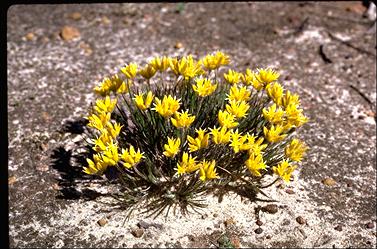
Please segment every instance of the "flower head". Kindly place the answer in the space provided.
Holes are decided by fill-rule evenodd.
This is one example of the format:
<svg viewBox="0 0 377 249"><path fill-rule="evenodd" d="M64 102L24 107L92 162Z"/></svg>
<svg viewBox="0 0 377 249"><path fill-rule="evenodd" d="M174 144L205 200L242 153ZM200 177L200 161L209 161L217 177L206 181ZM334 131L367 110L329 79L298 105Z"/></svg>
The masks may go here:
<svg viewBox="0 0 377 249"><path fill-rule="evenodd" d="M132 79L136 77L138 65L135 63L129 63L131 64L126 65L120 69L123 74L129 79Z"/></svg>
<svg viewBox="0 0 377 249"><path fill-rule="evenodd" d="M140 94L136 95L135 96L134 100L136 105L139 109L144 111L144 110L148 109L152 102L154 97L153 93L150 90L147 94L146 98L144 100L144 95L145 93Z"/></svg>
<svg viewBox="0 0 377 249"><path fill-rule="evenodd" d="M286 106L293 104L291 105L299 106L300 104L299 96L296 94L291 94L291 93L288 89L284 94L281 99L281 103L284 108L288 107Z"/></svg>
<svg viewBox="0 0 377 249"><path fill-rule="evenodd" d="M247 167L252 174L253 175L258 177L261 176L260 170L265 169L266 169L266 165L263 161L262 155L261 154L257 154L251 153L245 163Z"/></svg>
<svg viewBox="0 0 377 249"><path fill-rule="evenodd" d="M176 112L174 114L174 118L171 118L171 121L174 126L178 128L186 128L190 126L193 122L195 120L195 116L192 115L188 113L188 110L184 111L186 112L180 112L182 113Z"/></svg>
<svg viewBox="0 0 377 249"><path fill-rule="evenodd" d="M163 153L165 156L170 157L174 157L179 151L180 146L181 142L182 141L178 138L175 139L168 137L168 143L164 145L164 147L165 151Z"/></svg>
<svg viewBox="0 0 377 249"><path fill-rule="evenodd" d="M113 142L110 142L107 147L105 151L103 151L102 157L104 162L112 166L117 164L119 160L118 147L118 145Z"/></svg>
<svg viewBox="0 0 377 249"><path fill-rule="evenodd" d="M95 154L93 157L94 162L90 159L86 159L88 163L88 167L84 167L83 170L86 174L90 174L92 175L94 174L99 175L103 173L107 168L109 165L109 164L104 162L101 155L99 154Z"/></svg>
<svg viewBox="0 0 377 249"><path fill-rule="evenodd" d="M86 126L94 128L100 131L104 129L110 119L111 115L110 113L100 112L102 113L96 114L91 114L88 118L89 122Z"/></svg>
<svg viewBox="0 0 377 249"><path fill-rule="evenodd" d="M229 129L236 127L239 123L235 121L235 119L236 117L232 114L226 111L221 111L221 109L218 113L218 120L220 124L220 126L225 127Z"/></svg>
<svg viewBox="0 0 377 249"><path fill-rule="evenodd" d="M204 160L200 162L200 180L205 181L207 180L219 178L219 177L216 172L215 166L217 161L213 160L210 162L206 162L208 161Z"/></svg>
<svg viewBox="0 0 377 249"><path fill-rule="evenodd" d="M216 89L217 88L217 84L212 84L212 83L209 79L203 78L198 78L195 80L196 84L197 85L192 85L193 90L197 93L198 93L199 96L204 97L211 95Z"/></svg>
<svg viewBox="0 0 377 249"><path fill-rule="evenodd" d="M206 130L205 128L204 130L200 128L201 129L195 131L198 135L195 139L192 137L188 135L187 138L190 152L193 152L198 150L202 148L204 148L208 146L209 138L209 133L205 134Z"/></svg>
<svg viewBox="0 0 377 249"><path fill-rule="evenodd" d="M280 106L282 101L283 91L284 90L282 86L279 83L275 82L275 83L267 85L266 88L266 90L267 94L274 103Z"/></svg>
<svg viewBox="0 0 377 249"><path fill-rule="evenodd" d="M138 73L143 77L148 80L154 76L156 72L156 69L152 66L148 64L144 68L140 69Z"/></svg>
<svg viewBox="0 0 377 249"><path fill-rule="evenodd" d="M123 165L127 168L131 168L139 162L143 157L143 152L142 154L138 148L137 152L134 147L131 144L128 150L127 148L126 150L122 148L121 160L123 161Z"/></svg>
<svg viewBox="0 0 377 249"><path fill-rule="evenodd" d="M230 61L229 58L229 56L219 51L213 55L209 54L204 57L201 61L202 64L206 70L214 70L218 68L223 65L228 65Z"/></svg>
<svg viewBox="0 0 377 249"><path fill-rule="evenodd" d="M269 129L266 127L263 128L263 131L266 138L269 142L273 143L278 142L285 138L288 135L286 134L280 134L284 132L283 126L279 125L273 126L275 125L271 125L270 129Z"/></svg>
<svg viewBox="0 0 377 249"><path fill-rule="evenodd" d="M270 83L275 81L279 78L280 74L272 69L268 68L269 69L258 69L258 73L255 76L256 78L259 82L265 84L263 85L267 85Z"/></svg>
<svg viewBox="0 0 377 249"><path fill-rule="evenodd" d="M224 78L228 83L233 85L238 83L239 82L240 82L241 75L240 73L230 69L229 68L228 73L224 73Z"/></svg>
<svg viewBox="0 0 377 249"><path fill-rule="evenodd" d="M117 93L121 93L128 92L128 88L126 84L123 80L121 80L117 74L115 74L109 78L105 77L103 81L97 86L94 89L95 93L96 93L104 97L104 96L108 95L112 92Z"/></svg>
<svg viewBox="0 0 377 249"><path fill-rule="evenodd" d="M255 76L254 71L253 73L250 69L246 69L245 73L243 74L241 74L241 81L244 85L248 86L252 84L255 80Z"/></svg>
<svg viewBox="0 0 377 249"><path fill-rule="evenodd" d="M190 173L196 171L198 168L199 170L200 165L197 164L195 160L196 158L197 157L193 157L186 152L184 152L182 156L182 157L181 161L177 163L177 171L178 175L183 175L181 174Z"/></svg>
<svg viewBox="0 0 377 249"><path fill-rule="evenodd" d="M237 118L242 118L246 116L246 114L250 107L250 105L244 101L239 101L231 100L226 106L227 113L228 112L232 114Z"/></svg>
<svg viewBox="0 0 377 249"><path fill-rule="evenodd" d="M180 99L177 100L176 98L170 95L168 96L164 96L162 102L159 98L155 97L155 101L153 110L157 111L159 114L166 118L170 117L171 116L179 109L180 105Z"/></svg>
<svg viewBox="0 0 377 249"><path fill-rule="evenodd" d="M291 143L287 146L285 148L285 155L289 158L294 161L301 161L304 155L308 148L303 142L297 139L292 139Z"/></svg>
<svg viewBox="0 0 377 249"><path fill-rule="evenodd" d="M238 87L235 85L234 85L230 88L230 92L227 96L229 97L227 99L230 101L234 100L235 101L248 101L250 100L251 92L245 87Z"/></svg>
<svg viewBox="0 0 377 249"><path fill-rule="evenodd" d="M284 181L289 182L290 180L291 175L296 168L298 166L292 166L287 162L289 161L284 160L277 166L272 167L273 172L277 175L281 177Z"/></svg>
<svg viewBox="0 0 377 249"><path fill-rule="evenodd" d="M163 72L167 70L169 67L171 58L165 56L161 58L160 57L156 57L151 60L149 64L157 71Z"/></svg>
<svg viewBox="0 0 377 249"><path fill-rule="evenodd" d="M182 75L186 79L192 78L203 73L203 70L201 69L201 65L193 59L192 54L188 56L184 57L179 60L175 58L170 61L170 67L174 73L174 74L178 75Z"/></svg>
<svg viewBox="0 0 377 249"><path fill-rule="evenodd" d="M278 109L275 103L268 108L263 108L263 110L262 110L264 118L273 124L278 124L282 122L283 121L284 111L279 107Z"/></svg>
<svg viewBox="0 0 377 249"><path fill-rule="evenodd" d="M299 127L308 122L308 119L305 115L304 117L303 111L302 109L298 109L298 106L293 103L286 106L285 111L287 122L292 126Z"/></svg>
<svg viewBox="0 0 377 249"><path fill-rule="evenodd" d="M100 99L96 100L96 104L94 108L97 112L98 113L102 113L102 112L106 113L110 112L111 113L115 107L116 103L117 103L117 99L115 99L111 100L109 96L105 96L107 97L104 99Z"/></svg>
<svg viewBox="0 0 377 249"><path fill-rule="evenodd" d="M213 129L210 128L211 134L213 138L212 139L215 144L225 144L229 142L230 140L231 132L225 127L218 128L214 127Z"/></svg>

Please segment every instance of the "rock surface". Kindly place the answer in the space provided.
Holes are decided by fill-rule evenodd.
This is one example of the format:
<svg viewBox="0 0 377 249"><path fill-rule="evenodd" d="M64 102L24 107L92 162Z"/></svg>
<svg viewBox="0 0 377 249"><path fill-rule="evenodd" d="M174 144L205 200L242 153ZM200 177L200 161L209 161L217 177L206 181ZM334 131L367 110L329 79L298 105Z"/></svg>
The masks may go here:
<svg viewBox="0 0 377 249"><path fill-rule="evenodd" d="M343 2L270 2L230 3L188 3L29 5L12 5L7 13L8 108L9 225L10 247L129 247L209 247L225 234L230 238L238 238L237 247L343 247L376 248L376 239L375 228L376 214L376 79L376 33L366 33L373 24ZM204 210L207 218L195 213L187 217L178 216L158 217L155 221L134 213L127 221L126 212L111 208L112 199L109 195L116 187L98 178L83 174L81 169L86 160L79 156L88 108L94 97L92 90L94 84L128 62L144 63L153 55L181 56L190 53L200 56L218 49L230 54L235 66L239 69L273 66L278 69L285 87L300 94L303 108L311 121L298 132L300 136L311 148L290 185L293 195L273 186L267 192L278 203L279 211L275 214L260 212L258 216L252 210L267 203L243 202L238 195L226 194L220 204L213 196L207 196L208 208ZM150 223L164 224L163 230L150 226L140 238L134 237L130 232L140 220ZM67 42L58 36L63 26L73 26L79 30L80 38ZM105 226L99 226L96 222L109 214L113 217ZM328 176L336 180L336 184L330 187L320 182ZM301 214L310 224L301 226L294 219ZM228 228L221 222L231 217L238 222ZM32 42L25 39L25 33L34 33ZM257 219L263 221L263 230L258 230ZM70 13L81 13L80 18L70 18ZM333 229L338 224L342 224L342 229ZM263 231L260 235L250 231Z"/></svg>

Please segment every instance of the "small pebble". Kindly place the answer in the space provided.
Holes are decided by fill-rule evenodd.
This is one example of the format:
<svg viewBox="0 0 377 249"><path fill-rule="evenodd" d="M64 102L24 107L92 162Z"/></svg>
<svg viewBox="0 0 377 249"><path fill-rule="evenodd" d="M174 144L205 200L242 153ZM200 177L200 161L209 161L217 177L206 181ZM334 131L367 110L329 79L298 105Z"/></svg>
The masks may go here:
<svg viewBox="0 0 377 249"><path fill-rule="evenodd" d="M297 222L302 225L305 224L306 224L306 220L301 216L298 216L296 219Z"/></svg>
<svg viewBox="0 0 377 249"><path fill-rule="evenodd" d="M107 219L103 218L102 218L96 222L101 226L103 226L107 224L108 223Z"/></svg>
<svg viewBox="0 0 377 249"><path fill-rule="evenodd" d="M34 33L30 32L31 33L26 34L25 38L30 41L34 39L35 36Z"/></svg>
<svg viewBox="0 0 377 249"><path fill-rule="evenodd" d="M134 228L136 229L132 229L131 233L134 237L138 238L142 237L144 233L144 229L140 228Z"/></svg>
<svg viewBox="0 0 377 249"><path fill-rule="evenodd" d="M261 208L263 209L260 209L264 212L271 213L269 214L274 214L278 212L278 206L275 204L269 204L267 205Z"/></svg>
<svg viewBox="0 0 377 249"><path fill-rule="evenodd" d="M8 178L8 184L10 185L14 184L17 180L18 179L14 176L12 176Z"/></svg>
<svg viewBox="0 0 377 249"><path fill-rule="evenodd" d="M285 188L285 192L289 194L294 194L295 192L291 189L287 188L286 190Z"/></svg>
<svg viewBox="0 0 377 249"><path fill-rule="evenodd" d="M259 227L260 228L258 228L255 230L253 231L257 234L261 234L263 231L263 229Z"/></svg>
<svg viewBox="0 0 377 249"><path fill-rule="evenodd" d="M215 213L214 212L213 217L217 218L215 217L218 217L218 215L219 214Z"/></svg>
<svg viewBox="0 0 377 249"><path fill-rule="evenodd" d="M328 186L332 186L336 184L336 182L333 178L329 177L324 179L323 178L322 183Z"/></svg>
<svg viewBox="0 0 377 249"><path fill-rule="evenodd" d="M174 47L177 49L179 49L183 47L183 44L181 42L177 42Z"/></svg>
<svg viewBox="0 0 377 249"><path fill-rule="evenodd" d="M66 26L64 26L61 31L60 34L63 39L67 41L80 37L80 33L78 29L74 27Z"/></svg>
<svg viewBox="0 0 377 249"><path fill-rule="evenodd" d="M286 226L290 224L290 220L286 219L284 219L282 223L282 225Z"/></svg>
<svg viewBox="0 0 377 249"><path fill-rule="evenodd" d="M224 225L227 227L231 225L234 225L236 223L234 219L233 218L229 218L224 221Z"/></svg>
<svg viewBox="0 0 377 249"><path fill-rule="evenodd" d="M342 231L342 226L341 225L337 225L334 229L338 231Z"/></svg>
<svg viewBox="0 0 377 249"><path fill-rule="evenodd" d="M375 228L374 227L374 223L373 222L369 222L366 224L366 228L371 229Z"/></svg>
<svg viewBox="0 0 377 249"><path fill-rule="evenodd" d="M36 169L39 171L45 172L49 170L49 166L46 164L41 164L37 166L36 165Z"/></svg>
<svg viewBox="0 0 377 249"><path fill-rule="evenodd" d="M81 14L79 12L75 12L71 14L70 17L71 19L76 20L80 20L81 18Z"/></svg>
<svg viewBox="0 0 377 249"><path fill-rule="evenodd" d="M240 248L241 247L240 240L237 236L233 237L232 236L231 241L232 245L236 248Z"/></svg>
<svg viewBox="0 0 377 249"><path fill-rule="evenodd" d="M186 236L188 237L189 241L195 241L196 240L195 236L191 235Z"/></svg>
<svg viewBox="0 0 377 249"><path fill-rule="evenodd" d="M262 221L258 219L256 222L257 225L260 226L264 223Z"/></svg>
<svg viewBox="0 0 377 249"><path fill-rule="evenodd" d="M101 20L102 22L102 23L106 25L110 24L111 21L110 20L108 17L104 16L104 18L103 16Z"/></svg>
<svg viewBox="0 0 377 249"><path fill-rule="evenodd" d="M266 238L267 239L271 239L272 238L271 235L267 235Z"/></svg>

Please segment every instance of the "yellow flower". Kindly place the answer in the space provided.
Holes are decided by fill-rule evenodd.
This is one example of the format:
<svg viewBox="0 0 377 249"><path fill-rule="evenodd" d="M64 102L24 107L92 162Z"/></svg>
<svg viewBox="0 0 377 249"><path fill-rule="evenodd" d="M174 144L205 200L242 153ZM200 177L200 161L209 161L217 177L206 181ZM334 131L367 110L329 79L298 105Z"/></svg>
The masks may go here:
<svg viewBox="0 0 377 249"><path fill-rule="evenodd" d="M246 69L245 73L243 74L241 74L241 81L244 85L248 86L252 84L255 79L255 75L250 69Z"/></svg>
<svg viewBox="0 0 377 249"><path fill-rule="evenodd" d="M257 155L262 153L262 152L267 146L267 144L262 144L264 140L264 138L263 137L259 137L257 141L255 141L256 136L249 136L247 139L247 148L249 152L249 154L251 154L253 153Z"/></svg>
<svg viewBox="0 0 377 249"><path fill-rule="evenodd" d="M240 81L241 75L240 73L230 69L229 68L228 73L224 73L224 78L228 83L234 85L232 84L236 84Z"/></svg>
<svg viewBox="0 0 377 249"><path fill-rule="evenodd" d="M170 61L170 67L175 74L184 76L185 79L192 78L203 73L203 70L201 69L201 65L193 59L192 54L188 56L184 57L179 60L175 58Z"/></svg>
<svg viewBox="0 0 377 249"><path fill-rule="evenodd" d="M164 97L161 103L161 101L159 98L155 97L155 101L154 106L156 107L152 108L152 109L156 111L161 115L166 118L170 117L171 116L179 109L180 105L180 99L177 100L176 98L170 95L168 96L164 96Z"/></svg>
<svg viewBox="0 0 377 249"><path fill-rule="evenodd" d="M138 73L146 79L148 79L148 80L153 77L156 73L156 69L152 66L151 65L147 65L142 69L140 69Z"/></svg>
<svg viewBox="0 0 377 249"><path fill-rule="evenodd" d="M199 96L204 97L211 95L216 89L217 88L217 84L212 84L212 83L209 79L203 78L198 78L195 80L196 84L197 85L192 85L193 89Z"/></svg>
<svg viewBox="0 0 377 249"><path fill-rule="evenodd" d="M264 118L273 124L278 124L282 122L283 120L284 111L279 107L278 110L276 104L272 104L269 108L263 108L263 112Z"/></svg>
<svg viewBox="0 0 377 249"><path fill-rule="evenodd" d="M258 177L261 176L260 170L265 169L266 169L266 165L263 161L262 155L261 154L257 154L251 153L245 163L251 174Z"/></svg>
<svg viewBox="0 0 377 249"><path fill-rule="evenodd" d="M236 127L239 123L235 121L235 116L232 114L226 111L221 111L221 109L218 113L218 120L220 124L220 126L225 127L229 129Z"/></svg>
<svg viewBox="0 0 377 249"><path fill-rule="evenodd" d="M138 65L135 63L129 63L131 64L127 65L120 69L123 74L129 79L132 79L136 77Z"/></svg>
<svg viewBox="0 0 377 249"><path fill-rule="evenodd" d="M84 167L83 170L86 174L95 174L99 175L101 174L107 169L108 165L108 164L103 161L100 154L95 154L93 157L94 162L90 159L86 159L88 163L88 167Z"/></svg>
<svg viewBox="0 0 377 249"><path fill-rule="evenodd" d="M263 128L264 134L267 140L272 143L278 142L285 138L288 135L286 134L281 134L284 130L282 126L280 125L275 125L277 126L271 125L270 129L269 129L265 127Z"/></svg>
<svg viewBox="0 0 377 249"><path fill-rule="evenodd" d="M275 174L281 177L284 181L289 182L290 180L291 175L293 172L297 167L298 166L292 166L287 162L289 161L283 160L283 162L279 164L278 164L277 168L275 165L272 169Z"/></svg>
<svg viewBox="0 0 377 249"><path fill-rule="evenodd" d="M285 155L289 158L294 161L301 161L305 153L308 148L304 143L297 139L292 139L291 143L287 146L285 148Z"/></svg>
<svg viewBox="0 0 377 249"><path fill-rule="evenodd" d="M205 134L206 130L205 128L204 130L200 128L201 129L195 131L198 135L195 139L192 137L188 135L187 138L190 152L193 152L198 150L202 148L204 148L208 146L209 138L210 133Z"/></svg>
<svg viewBox="0 0 377 249"><path fill-rule="evenodd" d="M232 114L237 118L242 118L246 116L246 114L250 107L245 101L239 101L231 100L226 106L227 113L228 112Z"/></svg>
<svg viewBox="0 0 377 249"><path fill-rule="evenodd" d="M174 113L174 117L176 118L171 118L171 121L174 126L178 128L185 128L190 126L195 119L195 116L189 114L187 109L187 111L181 113L177 112Z"/></svg>
<svg viewBox="0 0 377 249"><path fill-rule="evenodd" d="M150 106L153 100L154 96L152 92L150 91L149 91L144 101L144 94L146 93L138 94L140 95L135 95L134 102L135 100L136 105L139 109L144 111L145 110Z"/></svg>
<svg viewBox="0 0 377 249"><path fill-rule="evenodd" d="M111 91L112 83L112 82L109 78L105 77L101 83L97 86L95 86L94 91L95 93L100 95L103 96L109 95Z"/></svg>
<svg viewBox="0 0 377 249"><path fill-rule="evenodd" d="M122 127L119 123L115 122L115 124L110 123L112 122L107 122L107 125L106 123L107 130L110 136L114 139L119 135L120 131L123 126Z"/></svg>
<svg viewBox="0 0 377 249"><path fill-rule="evenodd" d="M113 139L109 134L107 130L103 130L101 134L97 139L93 139L92 142L94 143L94 147L92 147L94 151L98 152L105 151L108 144L112 142Z"/></svg>
<svg viewBox="0 0 377 249"><path fill-rule="evenodd" d="M251 92L245 87L238 87L235 85L233 85L230 89L230 94L226 96L228 96L227 100L233 101L231 100L238 101L248 101L250 100Z"/></svg>
<svg viewBox="0 0 377 249"><path fill-rule="evenodd" d="M124 166L129 169L130 168L131 168L139 162L143 157L143 153L141 153L139 149L136 152L135 149L131 144L128 150L127 148L126 150L122 148L122 152L121 157Z"/></svg>
<svg viewBox="0 0 377 249"><path fill-rule="evenodd" d="M161 58L157 56L151 60L149 64L156 70L163 72L167 70L170 64L170 58L165 56Z"/></svg>
<svg viewBox="0 0 377 249"><path fill-rule="evenodd" d="M103 151L102 157L104 162L112 166L117 164L119 160L118 148L117 144L113 143L113 141L111 141L108 145L105 151Z"/></svg>
<svg viewBox="0 0 377 249"><path fill-rule="evenodd" d="M261 83L265 84L263 85L267 85L270 83L276 81L279 77L281 75L272 69L268 68L269 69L258 69L258 73L255 75L257 80Z"/></svg>
<svg viewBox="0 0 377 249"><path fill-rule="evenodd" d="M216 172L215 166L217 161L213 160L210 162L205 161L207 160L202 160L200 164L200 180L204 181L212 179L219 178L219 177Z"/></svg>
<svg viewBox="0 0 377 249"><path fill-rule="evenodd" d="M266 88L267 95L272 99L272 101L278 105L281 105L282 101L283 92L283 88L279 83L275 82L275 83L267 85Z"/></svg>
<svg viewBox="0 0 377 249"><path fill-rule="evenodd" d="M225 144L229 142L230 140L231 132L226 129L228 128L224 127L218 128L214 127L213 129L210 129L211 133L210 134L212 135L214 143L217 144Z"/></svg>
<svg viewBox="0 0 377 249"><path fill-rule="evenodd" d="M299 106L300 104L299 96L296 94L291 94L291 93L288 89L285 94L282 96L281 101L282 106L285 108L289 105L292 105Z"/></svg>
<svg viewBox="0 0 377 249"><path fill-rule="evenodd" d="M293 126L299 127L308 122L308 118L302 114L303 110L302 109L298 109L297 105L296 105L292 103L287 106L285 110L287 121L290 125L295 125Z"/></svg>
<svg viewBox="0 0 377 249"><path fill-rule="evenodd" d="M247 138L247 136L242 136L241 133L238 133L238 129L235 131L231 131L231 137L230 141L231 141L230 145L233 149L235 153L237 153L239 152L242 145L243 145Z"/></svg>
<svg viewBox="0 0 377 249"><path fill-rule="evenodd" d="M210 70L214 70L218 68L223 65L228 65L230 61L229 56L219 51L213 55L209 54L204 57L201 61L201 62L205 69Z"/></svg>
<svg viewBox="0 0 377 249"><path fill-rule="evenodd" d="M199 170L200 165L196 164L196 160L195 162L196 157L192 157L192 156L185 152L184 152L182 156L182 160L181 161L177 163L177 168L176 168L178 175L181 175L186 173L190 173L196 171L198 168Z"/></svg>
<svg viewBox="0 0 377 249"><path fill-rule="evenodd" d="M109 96L105 96L107 97L104 99L100 99L96 100L96 106L94 108L98 113L102 113L103 112L107 113L109 112L111 113L115 107L116 103L117 103L117 99L111 100Z"/></svg>
<svg viewBox="0 0 377 249"><path fill-rule="evenodd" d="M174 157L179 151L180 146L181 142L179 138L173 139L169 137L168 138L168 143L164 145L164 147L165 151L163 153L165 156L170 157Z"/></svg>
<svg viewBox="0 0 377 249"><path fill-rule="evenodd" d="M90 127L94 128L98 130L100 130L104 129L106 125L110 119L111 115L110 113L106 113L102 112L98 114L91 114L88 118L89 122L87 126Z"/></svg>

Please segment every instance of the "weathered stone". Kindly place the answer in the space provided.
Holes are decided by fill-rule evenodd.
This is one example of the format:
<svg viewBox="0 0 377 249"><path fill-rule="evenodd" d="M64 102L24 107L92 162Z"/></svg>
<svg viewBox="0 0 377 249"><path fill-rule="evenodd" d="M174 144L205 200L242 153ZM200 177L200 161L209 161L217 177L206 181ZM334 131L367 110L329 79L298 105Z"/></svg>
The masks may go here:
<svg viewBox="0 0 377 249"><path fill-rule="evenodd" d="M108 222L109 221L105 218L102 218L96 222L101 226L103 226L107 224Z"/></svg>
<svg viewBox="0 0 377 249"><path fill-rule="evenodd" d="M64 26L61 31L60 34L63 39L67 41L74 40L72 39L78 38L80 37L80 33L78 29L74 27L66 26Z"/></svg>
<svg viewBox="0 0 377 249"><path fill-rule="evenodd" d="M333 186L337 183L336 182L333 178L328 177L330 178L326 178L322 180L322 183L325 185L329 186Z"/></svg>
<svg viewBox="0 0 377 249"><path fill-rule="evenodd" d="M263 231L263 229L259 227L260 228L258 228L253 231L257 234L261 234Z"/></svg>
<svg viewBox="0 0 377 249"><path fill-rule="evenodd" d="M80 20L81 18L81 13L79 12L73 12L69 17L74 20Z"/></svg>
<svg viewBox="0 0 377 249"><path fill-rule="evenodd" d="M258 219L256 222L257 225L260 226L264 223L262 221Z"/></svg>
<svg viewBox="0 0 377 249"><path fill-rule="evenodd" d="M183 44L181 42L177 42L174 47L177 49L179 49L183 47Z"/></svg>
<svg viewBox="0 0 377 249"><path fill-rule="evenodd" d="M135 228L131 230L131 233L134 237L138 238L142 237L144 233L144 229L142 228Z"/></svg>
<svg viewBox="0 0 377 249"><path fill-rule="evenodd" d="M296 221L300 224L302 224L300 225L306 224L306 219L301 216L297 216L299 217L296 217Z"/></svg>
<svg viewBox="0 0 377 249"><path fill-rule="evenodd" d="M274 214L278 212L278 206L275 204L269 204L267 205L261 208L263 209L260 209L264 212L272 214Z"/></svg>

